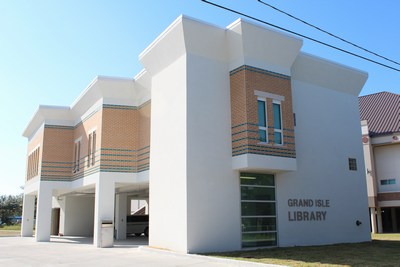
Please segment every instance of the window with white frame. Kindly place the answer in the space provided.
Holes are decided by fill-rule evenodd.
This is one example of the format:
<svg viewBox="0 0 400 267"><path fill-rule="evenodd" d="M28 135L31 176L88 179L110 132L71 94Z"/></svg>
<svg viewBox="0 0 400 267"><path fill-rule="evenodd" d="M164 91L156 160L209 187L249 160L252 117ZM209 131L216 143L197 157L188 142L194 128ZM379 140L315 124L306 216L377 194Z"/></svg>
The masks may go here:
<svg viewBox="0 0 400 267"><path fill-rule="evenodd" d="M257 97L258 103L258 116L259 138L260 142L269 143L268 135L267 99L272 100L272 113L273 122L270 121L270 127L274 129L273 132L273 143L277 145L283 145L283 131L282 114L282 110L281 106L283 101L285 101L285 97L283 96L261 91L255 90L254 92Z"/></svg>
<svg viewBox="0 0 400 267"><path fill-rule="evenodd" d="M273 103L273 107L274 127L274 143L277 144L283 144L282 120L281 103L281 102L276 100L274 100Z"/></svg>
<svg viewBox="0 0 400 267"><path fill-rule="evenodd" d="M93 166L95 163L96 142L96 131L94 130L89 134L88 141L88 154L87 163L87 167Z"/></svg>
<svg viewBox="0 0 400 267"><path fill-rule="evenodd" d="M77 139L74 144L74 153L73 172L75 173L80 171L80 155L81 139Z"/></svg>
<svg viewBox="0 0 400 267"><path fill-rule="evenodd" d="M258 122L259 134L259 138L260 142L264 142L267 143L268 141L268 132L267 113L267 106L266 99L264 98L258 97Z"/></svg>

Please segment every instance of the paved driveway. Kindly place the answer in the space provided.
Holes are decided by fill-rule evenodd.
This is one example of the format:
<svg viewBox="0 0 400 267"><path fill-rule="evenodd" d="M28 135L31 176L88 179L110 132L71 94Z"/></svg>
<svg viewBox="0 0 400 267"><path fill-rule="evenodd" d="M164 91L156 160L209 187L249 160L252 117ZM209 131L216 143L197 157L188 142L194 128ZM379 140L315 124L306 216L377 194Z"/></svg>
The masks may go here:
<svg viewBox="0 0 400 267"><path fill-rule="evenodd" d="M123 242L117 242L115 248L95 248L92 244L92 239L66 237L60 238L52 238L50 242L35 242L34 238L18 237L0 237L0 266L83 266L87 267L92 266L144 266L148 267L155 266L194 266L209 267L240 266L269 266L258 264L221 260L208 257L165 252L159 252L155 250L139 248L148 241L144 237Z"/></svg>

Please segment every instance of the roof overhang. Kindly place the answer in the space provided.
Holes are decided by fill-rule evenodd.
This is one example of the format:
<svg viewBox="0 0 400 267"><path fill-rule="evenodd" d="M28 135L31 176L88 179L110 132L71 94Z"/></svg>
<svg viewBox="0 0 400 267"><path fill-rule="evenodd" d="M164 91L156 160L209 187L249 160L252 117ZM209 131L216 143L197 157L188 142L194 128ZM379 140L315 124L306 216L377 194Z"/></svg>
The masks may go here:
<svg viewBox="0 0 400 267"><path fill-rule="evenodd" d="M149 100L150 98L150 79L145 71L143 71L135 78L137 79L102 76L97 76L86 88L77 99L73 102L71 106L56 106L40 105L39 107L29 122L23 133L23 136L29 138L34 134L41 125L46 124L51 124L67 126L72 126L94 105L100 101L105 104L137 106Z"/></svg>
<svg viewBox="0 0 400 267"><path fill-rule="evenodd" d="M368 78L368 73L351 67L312 55L307 53L301 52L298 56L292 67L292 78L312 84L357 96L358 96Z"/></svg>

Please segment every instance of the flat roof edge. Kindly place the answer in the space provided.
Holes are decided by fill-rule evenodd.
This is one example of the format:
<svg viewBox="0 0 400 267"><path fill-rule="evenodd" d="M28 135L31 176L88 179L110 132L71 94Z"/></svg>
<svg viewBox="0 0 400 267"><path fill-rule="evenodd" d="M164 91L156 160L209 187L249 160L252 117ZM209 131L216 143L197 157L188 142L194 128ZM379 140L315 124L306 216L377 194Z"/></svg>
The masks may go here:
<svg viewBox="0 0 400 267"><path fill-rule="evenodd" d="M314 60L315 60L331 65L333 65L342 69L348 70L353 72L357 72L357 73L366 77L367 79L369 76L368 72L365 71L351 66L345 65L341 63L328 59L312 54L306 52L300 51L299 55L300 55L311 58Z"/></svg>

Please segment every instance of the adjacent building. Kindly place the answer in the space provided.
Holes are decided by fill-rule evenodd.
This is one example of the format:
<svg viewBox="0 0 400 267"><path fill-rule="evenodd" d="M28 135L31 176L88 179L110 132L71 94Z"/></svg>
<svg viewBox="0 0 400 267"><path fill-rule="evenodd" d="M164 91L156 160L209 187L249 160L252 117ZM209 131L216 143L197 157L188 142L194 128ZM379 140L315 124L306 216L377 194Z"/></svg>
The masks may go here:
<svg viewBox="0 0 400 267"><path fill-rule="evenodd" d="M36 241L49 241L52 232L67 235L93 235L96 247L101 245L101 223L105 220L113 221L117 239L126 237L126 216L132 199L143 199L149 202L150 226L149 245L187 253L236 250L255 247L316 245L370 240L368 205L358 107L358 95L367 78L367 73L302 52L302 39L239 19L224 29L186 16L180 16L138 56L144 70L133 78L96 77L70 107L40 106L24 132L29 141L22 230L22 236L32 236L35 197L37 201L36 222Z"/></svg>
<svg viewBox="0 0 400 267"><path fill-rule="evenodd" d="M368 194L368 202L370 210L372 232L376 233L389 232L400 232L400 167L398 163L400 159L400 95L387 92L381 92L379 93L363 96L359 98L359 104L361 117L362 137L364 152Z"/></svg>

